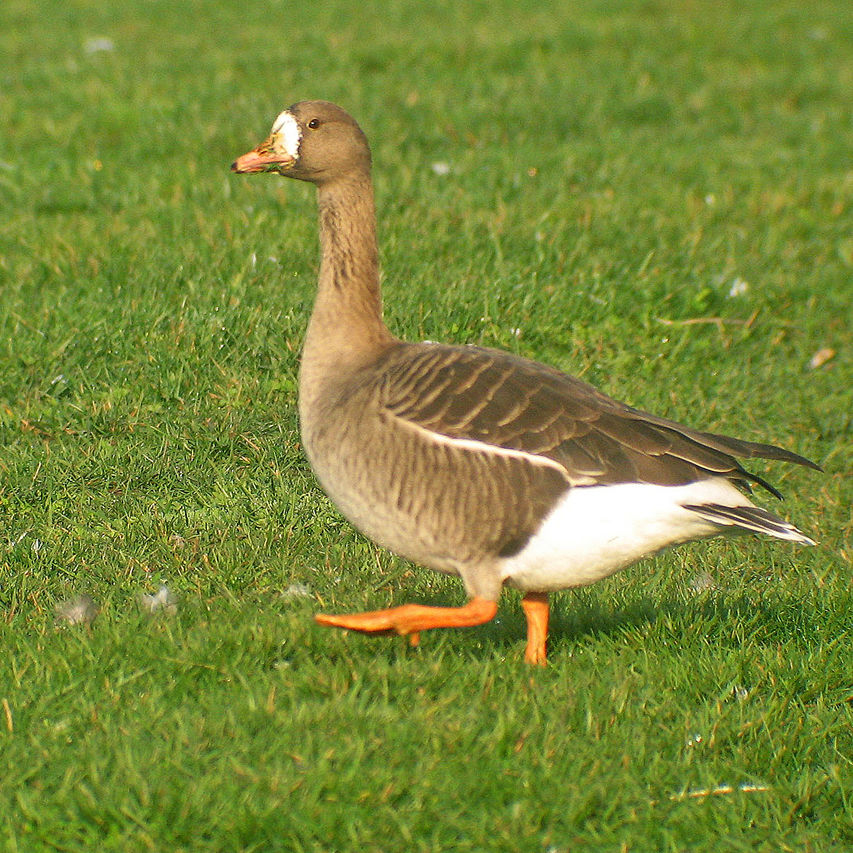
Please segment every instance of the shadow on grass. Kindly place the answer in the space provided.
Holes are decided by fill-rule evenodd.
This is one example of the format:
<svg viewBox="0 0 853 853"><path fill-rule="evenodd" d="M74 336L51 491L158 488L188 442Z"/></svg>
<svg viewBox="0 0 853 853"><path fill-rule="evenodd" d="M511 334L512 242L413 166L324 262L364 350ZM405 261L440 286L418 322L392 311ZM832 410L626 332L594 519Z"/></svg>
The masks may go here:
<svg viewBox="0 0 853 853"><path fill-rule="evenodd" d="M643 598L631 601L611 602L597 600L585 592L552 595L552 611L549 635L549 647L552 653L578 643L622 636L633 646L630 636L670 635L677 641L683 637L700 635L721 648L742 646L746 638L751 645L768 646L787 644L809 645L837 634L832 623L840 615L824 612L816 600L805 600L775 592L771 595L727 595L723 593L701 593L692 598ZM524 648L526 628L518 594L510 591L502 597L498 614L492 622L466 629L436 629L449 636L468 637L476 641L469 644L471 656L484 659L497 651L510 655ZM458 606L463 602L440 592L398 598L393 605L412 602L443 607Z"/></svg>

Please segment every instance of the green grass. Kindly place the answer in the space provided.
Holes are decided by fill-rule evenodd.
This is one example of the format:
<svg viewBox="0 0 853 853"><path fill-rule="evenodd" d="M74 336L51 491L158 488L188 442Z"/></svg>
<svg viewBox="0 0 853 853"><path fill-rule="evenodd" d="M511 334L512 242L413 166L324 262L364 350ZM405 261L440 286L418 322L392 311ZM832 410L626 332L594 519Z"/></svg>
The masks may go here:
<svg viewBox="0 0 853 853"><path fill-rule="evenodd" d="M433 2L122 2L6 0L0 8L0 562L0 835L4 851L447 851L827 851L853 848L851 518L851 115L853 19L848 0L757 2ZM506 594L497 621L480 629L428 633L415 651L396 638L371 639L320 629L310 618L320 608L351 610L410 601L462 603L460 583L405 564L355 534L317 488L300 450L295 409L297 354L313 296L317 234L311 188L269 178L232 177L228 164L264 136L277 110L305 96L336 100L355 113L373 141L388 322L402 337L485 343L553 363L638 406L705 428L782 444L822 463L824 475L778 465L757 468L787 493L783 513L820 541L812 550L752 539L697 544L657 557L589 589L557 596L549 668L532 672L521 663L523 624L516 594ZM102 607L92 627L56 626L56 603L86 592ZM138 605L163 582L180 596L177 615L149 617ZM837 354L817 370L808 361L823 347ZM284 594L293 583L310 586L309 598Z"/></svg>

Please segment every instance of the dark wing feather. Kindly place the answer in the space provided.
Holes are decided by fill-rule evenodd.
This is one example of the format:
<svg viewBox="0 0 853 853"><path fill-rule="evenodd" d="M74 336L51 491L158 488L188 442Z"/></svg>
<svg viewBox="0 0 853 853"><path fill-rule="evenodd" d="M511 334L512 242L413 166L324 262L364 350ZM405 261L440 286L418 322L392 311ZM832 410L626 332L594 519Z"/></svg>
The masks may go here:
<svg viewBox="0 0 853 853"><path fill-rule="evenodd" d="M402 344L385 355L382 403L388 414L449 438L476 440L498 447L546 457L564 466L568 481L574 485L612 484L636 481L664 485L680 485L710 476L725 476L745 486L756 482L779 496L773 487L738 464L737 457L776 459L817 468L813 462L782 448L695 430L622 404L584 382L546 366L499 351L434 344Z"/></svg>

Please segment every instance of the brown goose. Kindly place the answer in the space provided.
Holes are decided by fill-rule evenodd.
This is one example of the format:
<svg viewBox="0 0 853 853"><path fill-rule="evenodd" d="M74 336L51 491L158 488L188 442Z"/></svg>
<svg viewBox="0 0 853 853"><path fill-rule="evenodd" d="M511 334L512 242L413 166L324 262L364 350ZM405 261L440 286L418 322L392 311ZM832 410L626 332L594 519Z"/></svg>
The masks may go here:
<svg viewBox="0 0 853 853"><path fill-rule="evenodd" d="M545 663L549 592L592 583L670 545L721 534L752 531L803 544L814 543L787 521L752 504L744 494L754 482L779 497L773 486L743 468L736 458L768 458L819 468L807 459L778 447L697 431L617 402L586 383L544 365L500 351L475 347L403 342L393 337L382 321L370 150L364 134L347 112L329 102L299 102L277 116L268 139L231 165L237 173L271 172L316 184L318 192L321 256L318 291L304 344L299 380L299 409L303 443L314 472L331 499L357 528L387 548L435 570L461 576L470 601L459 608L409 605L361 614L316 616L319 623L370 633L400 633L417 643L420 630L481 624L493 618L504 584L521 589L528 628L527 661Z"/></svg>

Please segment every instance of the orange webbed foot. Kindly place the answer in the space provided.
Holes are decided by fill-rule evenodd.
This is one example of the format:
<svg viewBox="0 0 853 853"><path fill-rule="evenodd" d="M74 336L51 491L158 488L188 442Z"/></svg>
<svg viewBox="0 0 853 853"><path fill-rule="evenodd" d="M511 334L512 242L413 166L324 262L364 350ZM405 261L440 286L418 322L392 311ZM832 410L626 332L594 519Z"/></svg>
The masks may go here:
<svg viewBox="0 0 853 853"><path fill-rule="evenodd" d="M315 621L322 625L331 626L372 634L386 634L393 633L409 636L411 645L418 645L420 631L434 628L453 627L466 627L482 624L491 620L497 612L497 603L476 597L461 607L434 607L412 604L382 610L350 614L315 614Z"/></svg>

